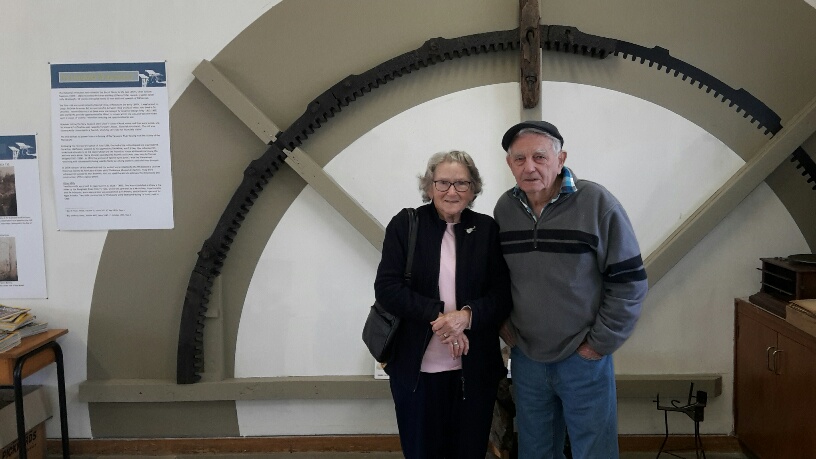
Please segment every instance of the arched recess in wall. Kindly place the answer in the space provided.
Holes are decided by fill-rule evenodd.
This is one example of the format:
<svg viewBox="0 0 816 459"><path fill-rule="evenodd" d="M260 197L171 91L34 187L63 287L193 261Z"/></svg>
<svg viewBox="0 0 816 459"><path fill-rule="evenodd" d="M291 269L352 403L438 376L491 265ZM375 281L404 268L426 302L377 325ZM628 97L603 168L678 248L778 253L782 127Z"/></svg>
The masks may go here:
<svg viewBox="0 0 816 459"><path fill-rule="evenodd" d="M100 262L89 327L88 379L125 378L175 378L176 340L185 288L198 250L239 183L244 167L265 149L261 142L198 84L193 82L171 112L177 228L171 231L111 232ZM504 1L474 12L465 1L386 7L375 2L363 1L341 5L285 2L269 11L212 61L279 126L289 126L302 112L304 103L347 75L357 73L418 46L429 37L467 35L488 30L508 30L516 26L517 2ZM572 55L545 55L544 79L579 82L623 91L667 107L705 128L746 159L768 140L729 109L687 85L621 60L586 63ZM517 57L511 53L495 57L479 56L433 68L365 97L342 116L332 120L331 133L317 132L309 141L308 154L321 165L380 120L437 96L470 87L517 80ZM275 225L305 183L285 168L271 182L245 222L230 252L231 265L223 273L215 294L221 306L223 343L223 369L213 371L229 377L242 300L258 256ZM565 21L549 21L545 13L541 22L573 24L588 32L609 36L610 25L634 35L629 42L660 43L671 49L690 37L640 27L626 7L606 12L603 23L596 16L581 16L580 6L561 5ZM129 336L123 337L109 326L111 321L136 314L157 320L132 322ZM777 108L784 122L801 109L790 98L765 102ZM727 67L707 70L727 81L741 81ZM788 177L794 174L781 167L773 174ZM799 88L812 95L813 87L799 84ZM358 17L376 18L361 25ZM699 47L700 60L709 55ZM258 43L270 44L259 50Z"/></svg>

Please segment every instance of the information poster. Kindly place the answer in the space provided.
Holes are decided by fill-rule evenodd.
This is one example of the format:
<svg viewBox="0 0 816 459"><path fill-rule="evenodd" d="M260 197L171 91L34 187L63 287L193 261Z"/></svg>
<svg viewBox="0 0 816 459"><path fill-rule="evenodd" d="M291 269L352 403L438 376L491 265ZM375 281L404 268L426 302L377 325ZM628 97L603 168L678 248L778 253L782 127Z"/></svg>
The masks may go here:
<svg viewBox="0 0 816 459"><path fill-rule="evenodd" d="M164 61L140 63L51 64L52 127L55 186L58 229L66 230L165 229L173 227L172 184L169 139L169 118L167 84Z"/></svg>
<svg viewBox="0 0 816 459"><path fill-rule="evenodd" d="M40 184L36 137L32 135L0 135L0 298L47 298L44 257Z"/></svg>

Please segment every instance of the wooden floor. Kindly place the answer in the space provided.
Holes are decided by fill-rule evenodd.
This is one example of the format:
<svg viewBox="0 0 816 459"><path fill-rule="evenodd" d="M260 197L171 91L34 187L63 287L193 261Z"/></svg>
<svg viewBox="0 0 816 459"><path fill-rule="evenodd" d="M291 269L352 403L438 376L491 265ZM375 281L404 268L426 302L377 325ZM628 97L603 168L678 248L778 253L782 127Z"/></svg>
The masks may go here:
<svg viewBox="0 0 816 459"><path fill-rule="evenodd" d="M90 456L84 455L71 455L72 459L137 459L141 458L176 459L208 458L217 459L337 459L395 459L402 458L402 453L373 452L371 453L278 453L220 454L180 455L149 456L119 455ZM706 452L706 459L747 459L747 456L740 453L712 452ZM622 452L619 459L655 459L657 452ZM695 459L694 450L689 452L676 452L677 456L666 453L661 454L660 459L670 459L679 457L686 459ZM62 455L48 455L48 459L60 459Z"/></svg>
<svg viewBox="0 0 816 459"><path fill-rule="evenodd" d="M391 435L378 436L284 437L198 438L152 439L73 439L70 446L73 459L127 459L150 458L175 459L209 458L216 459L371 459L376 458L391 459L401 458L398 437ZM620 459L651 459L656 457L663 441L663 436L621 436L619 441L621 450ZM740 452L740 447L735 438L728 436L703 436L703 445L706 449L706 459L749 459ZM680 458L687 459L696 458L694 437L687 435L670 436L660 459ZM47 459L61 458L61 443L53 438L46 441L48 452ZM488 458L496 458L491 453Z"/></svg>

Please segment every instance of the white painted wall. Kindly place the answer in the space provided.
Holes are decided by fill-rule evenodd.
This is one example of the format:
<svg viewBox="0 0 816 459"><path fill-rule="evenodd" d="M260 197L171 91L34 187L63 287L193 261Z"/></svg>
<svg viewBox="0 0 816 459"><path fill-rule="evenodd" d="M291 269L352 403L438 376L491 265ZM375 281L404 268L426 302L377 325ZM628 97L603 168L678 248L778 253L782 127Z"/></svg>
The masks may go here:
<svg viewBox="0 0 816 459"><path fill-rule="evenodd" d="M169 103L174 103L193 79L192 71L202 59L211 59L238 34L268 9L277 4L279 0L244 0L237 2L210 0L171 0L140 2L96 0L75 0L55 2L46 0L0 0L0 17L4 18L0 47L0 135L36 134L41 176L41 188L48 300L0 300L8 304L33 308L37 315L56 327L69 329L70 333L60 340L65 357L69 423L71 438L91 437L87 404L77 402L78 384L86 379L87 336L89 313L97 267L107 231L57 231L54 201L50 125L50 82L49 63L120 62L155 60L167 60ZM55 417L47 423L47 434L51 439L60 437L55 384L56 372L53 366L25 380L29 383L53 386L52 394Z"/></svg>
<svg viewBox="0 0 816 459"><path fill-rule="evenodd" d="M214 0L170 0L136 3L100 0L0 0L0 17L5 18L0 48L0 135L37 133L42 185L44 233L49 299L6 301L34 308L41 318L72 331L61 341L66 356L71 437L91 437L87 406L76 401L77 385L86 378L87 323L96 271L106 232L57 232L52 183L48 63L167 60L171 105L192 79L191 70L204 58L211 58L237 34L277 2L273 0L218 1ZM367 373L372 368L358 336L367 305L373 299L372 284L379 254L308 187L288 212L270 240L250 286L238 338L236 376ZM635 335L616 355L618 373L713 372L724 374L724 395L710 401L702 428L705 433L728 433L731 429L732 333L732 298L756 292L759 279L753 270L759 257L808 251L804 240L780 202L763 183L651 291ZM615 92L571 84L547 83L548 104L544 115L557 123L566 137L567 162L580 176L602 182L620 198L631 215L645 256L742 163L735 154L692 124L655 105ZM476 200L476 210L490 214L497 195L513 184L497 143L505 128L518 119L519 107L506 102L518 99L515 85L496 85L444 96L388 120L347 148L326 169L384 224L401 207L419 205L415 177L431 152L459 147L473 154L485 178L485 193ZM242 435L357 433L387 433L396 431L389 401L359 402L238 402ZM621 433L661 433L662 419L650 401L621 401ZM54 386L52 369L33 376L31 382ZM253 364L248 356L257 351L272 356L262 365ZM58 420L48 422L48 437L59 437ZM644 182L642 193L629 179L633 173ZM262 340L253 331L266 325L275 333L264 332ZM267 314L275 294L275 316Z"/></svg>
<svg viewBox="0 0 816 459"><path fill-rule="evenodd" d="M372 286L380 255L308 186L299 196L270 239L249 288L239 330L236 359L236 377L372 373L372 361L358 335L373 296ZM645 257L661 244L687 217L745 163L740 157L698 126L657 105L615 91L569 83L545 82L542 91L548 97L542 117L556 123L565 138L567 163L579 177L601 182L617 196L630 215ZM726 434L732 430L731 408L733 367L733 298L758 291L758 257L809 251L803 236L774 194L763 184L652 290L645 303L642 321L630 341L615 355L618 374L691 373L723 373L723 395L711 401L703 431ZM324 169L384 225L401 207L421 205L416 178L433 152L460 148L472 154L486 184L473 209L490 214L499 195L514 184L499 143L505 129L519 120L518 84L510 83L466 90L435 99L388 119L341 152ZM308 402L293 410L294 402L238 403L240 430L244 435L339 434L397 432L392 403L380 402ZM621 400L621 434L662 433L662 415L649 400ZM277 356L259 362L257 355ZM369 408L364 415L359 412L361 403ZM759 246L750 241L772 241ZM297 417L273 415L292 412Z"/></svg>

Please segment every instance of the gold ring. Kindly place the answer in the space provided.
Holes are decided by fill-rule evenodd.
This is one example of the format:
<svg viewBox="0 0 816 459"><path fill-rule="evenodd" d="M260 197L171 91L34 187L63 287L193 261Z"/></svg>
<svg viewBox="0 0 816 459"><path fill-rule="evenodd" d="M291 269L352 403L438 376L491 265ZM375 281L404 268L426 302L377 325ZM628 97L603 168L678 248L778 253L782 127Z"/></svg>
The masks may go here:
<svg viewBox="0 0 816 459"><path fill-rule="evenodd" d="M458 346L459 345L458 341L453 343L455 344L453 345Z"/></svg>

